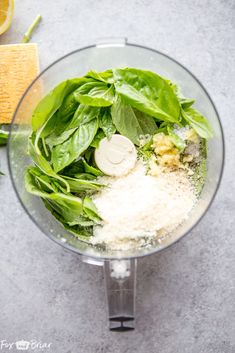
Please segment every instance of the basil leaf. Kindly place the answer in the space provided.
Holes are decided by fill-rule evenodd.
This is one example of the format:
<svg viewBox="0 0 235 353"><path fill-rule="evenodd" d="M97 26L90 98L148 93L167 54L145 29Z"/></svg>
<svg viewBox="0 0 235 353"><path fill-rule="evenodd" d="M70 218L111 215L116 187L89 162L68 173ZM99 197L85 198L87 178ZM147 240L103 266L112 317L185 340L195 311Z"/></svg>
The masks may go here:
<svg viewBox="0 0 235 353"><path fill-rule="evenodd" d="M0 146L3 146L7 144L8 136L9 136L9 132L1 130L0 131Z"/></svg>
<svg viewBox="0 0 235 353"><path fill-rule="evenodd" d="M98 129L97 133L94 138L90 145L90 147L97 148L99 147L99 144L101 140L105 137L105 135L103 131L104 130Z"/></svg>
<svg viewBox="0 0 235 353"><path fill-rule="evenodd" d="M67 182L61 177L55 173L50 164L41 154L37 154L37 153L32 142L32 139L29 139L28 150L29 148L29 153L37 167L41 170L46 174L59 180L64 183L66 187L68 192L69 192L69 186Z"/></svg>
<svg viewBox="0 0 235 353"><path fill-rule="evenodd" d="M182 98L181 100L180 98L180 103L182 108L185 108L183 109L191 107L195 102L195 101L194 99L186 98Z"/></svg>
<svg viewBox="0 0 235 353"><path fill-rule="evenodd" d="M100 216L98 215L98 211L94 203L90 198L86 196L83 201L83 209L86 215L93 221L97 224L100 224L102 220Z"/></svg>
<svg viewBox="0 0 235 353"><path fill-rule="evenodd" d="M100 108L90 106L81 104L76 111L71 121L67 127L66 126L66 130L68 130L79 127L80 124L84 124L89 122L94 119L98 117L99 115Z"/></svg>
<svg viewBox="0 0 235 353"><path fill-rule="evenodd" d="M72 129L63 131L60 135L55 134L51 134L47 139L46 137L46 142L49 146L51 149L55 146L59 145L66 141L77 129L78 128L74 128Z"/></svg>
<svg viewBox="0 0 235 353"><path fill-rule="evenodd" d="M103 184L93 180L89 180L73 178L65 176L64 177L69 185L70 187L71 192L80 193L78 192L87 191L98 191L106 185Z"/></svg>
<svg viewBox="0 0 235 353"><path fill-rule="evenodd" d="M160 120L176 123L179 121L180 115L180 108L178 100L176 96L168 82L158 75L150 71L127 68L125 69L113 69L116 91L124 98L127 103L141 111L146 113Z"/></svg>
<svg viewBox="0 0 235 353"><path fill-rule="evenodd" d="M87 105L100 107L103 106L108 106L112 105L114 97L114 90L112 84L109 88L105 83L101 82L93 81L95 82L90 82L83 85L77 89L74 93L75 99L82 104L86 104Z"/></svg>
<svg viewBox="0 0 235 353"><path fill-rule="evenodd" d="M86 77L90 77L96 80L101 81L107 83L114 83L113 74L112 70L107 70L103 72L98 72L94 70L90 70L86 75Z"/></svg>
<svg viewBox="0 0 235 353"><path fill-rule="evenodd" d="M116 127L117 131L123 135L129 138L134 144L139 145L140 143L139 139L140 135L153 134L157 129L156 125L152 118L144 114L140 113L136 111L129 105L124 102L120 96L117 96L111 109L112 118L113 122Z"/></svg>
<svg viewBox="0 0 235 353"><path fill-rule="evenodd" d="M179 86L173 83L169 80L166 81L169 83L178 99L182 108L188 108L194 104L195 102L195 100L190 98L187 98L183 95Z"/></svg>
<svg viewBox="0 0 235 353"><path fill-rule="evenodd" d="M45 174L37 167L29 167L28 169L28 173L30 173L35 178L35 182L36 180L38 186L40 186L40 189L48 193L55 192L57 192L58 191L56 187L51 183L51 179ZM55 178L54 180L56 180Z"/></svg>
<svg viewBox="0 0 235 353"><path fill-rule="evenodd" d="M79 222L79 225L71 226L64 224L65 229L66 229L72 233L77 237L82 240L87 241L93 234L93 227L85 226L81 226ZM89 224L93 223L94 222L89 222ZM81 224L83 224L82 222Z"/></svg>
<svg viewBox="0 0 235 353"><path fill-rule="evenodd" d="M79 224L79 220L80 214L81 214L83 209L82 204L82 200L76 196L68 195L61 193L54 193L47 195L47 197L46 198L51 206L57 213L61 214L67 224L68 223L73 222L73 224Z"/></svg>
<svg viewBox="0 0 235 353"><path fill-rule="evenodd" d="M101 112L99 118L99 126L103 131L107 138L110 139L115 132L116 132L116 128L114 124L113 125L112 117L110 112L111 111L106 109L106 110Z"/></svg>
<svg viewBox="0 0 235 353"><path fill-rule="evenodd" d="M54 147L52 150L52 158L51 156L53 166L56 173L63 169L71 163L77 158L88 148L94 137L98 129L98 119L94 119L89 122L85 124L80 125L76 131L70 136L70 138L63 143Z"/></svg>
<svg viewBox="0 0 235 353"><path fill-rule="evenodd" d="M75 98L73 92L72 92L66 96L65 97L62 103L62 104L58 110L58 114L61 121L62 119L64 123L67 119L69 117L74 114L79 104Z"/></svg>
<svg viewBox="0 0 235 353"><path fill-rule="evenodd" d="M32 173L30 169L28 169L25 174L25 186L27 191L42 198L47 200L50 205L57 213L61 215L66 223L71 222L78 222L79 217L83 209L82 202L80 198L75 196L57 192L53 192L49 193L43 190L42 186L38 182L37 177Z"/></svg>
<svg viewBox="0 0 235 353"><path fill-rule="evenodd" d="M65 126L64 125L64 130L61 132L57 131L52 133L47 137L46 142L50 147L51 148L54 146L61 144L69 138L75 131L79 126L81 124L87 123L97 117L98 117L99 113L99 108L82 105L80 105L77 109L71 121Z"/></svg>
<svg viewBox="0 0 235 353"><path fill-rule="evenodd" d="M212 137L213 135L213 131L211 126L207 119L198 111L197 110L190 107L191 108L182 109L181 111L182 115L185 120L197 133L200 137L207 139Z"/></svg>
<svg viewBox="0 0 235 353"><path fill-rule="evenodd" d="M96 176L102 176L104 175L103 172L102 172L98 169L88 164L84 158L82 160L85 172L88 173L92 174Z"/></svg>
<svg viewBox="0 0 235 353"><path fill-rule="evenodd" d="M42 126L48 119L52 117L55 112L59 109L64 99L67 95L73 91L80 85L88 80L83 78L76 78L68 80L62 82L58 85L47 95L39 102L36 108L33 113L32 118L32 125L33 131L35 131L42 127Z"/></svg>
<svg viewBox="0 0 235 353"><path fill-rule="evenodd" d="M77 173L73 175L75 178L85 180L93 180L97 178L97 177L92 174L86 173Z"/></svg>

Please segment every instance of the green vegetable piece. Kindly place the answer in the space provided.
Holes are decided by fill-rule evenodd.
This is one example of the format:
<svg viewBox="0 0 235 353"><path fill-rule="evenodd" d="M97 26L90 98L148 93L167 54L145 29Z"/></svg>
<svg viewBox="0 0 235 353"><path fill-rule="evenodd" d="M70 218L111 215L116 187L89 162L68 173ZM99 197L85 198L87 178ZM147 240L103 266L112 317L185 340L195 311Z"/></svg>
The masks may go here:
<svg viewBox="0 0 235 353"><path fill-rule="evenodd" d="M112 105L114 98L114 89L112 85L110 87L106 84L104 82L100 82L94 81L95 82L90 82L83 85L77 89L74 93L74 95L78 102L82 104L84 104L97 107L108 106Z"/></svg>
<svg viewBox="0 0 235 353"><path fill-rule="evenodd" d="M188 108L194 104L195 100L190 98L187 98L183 95L179 86L173 83L169 80L166 81L169 83L177 97L179 101L182 108Z"/></svg>
<svg viewBox="0 0 235 353"><path fill-rule="evenodd" d="M81 104L76 111L71 121L67 127L66 126L66 130L68 130L79 127L79 125L87 123L96 118L99 116L100 108L90 106Z"/></svg>
<svg viewBox="0 0 235 353"><path fill-rule="evenodd" d="M96 80L101 81L107 83L114 83L113 74L112 70L107 70L103 72L98 72L94 70L90 71L86 74L86 77L90 77Z"/></svg>
<svg viewBox="0 0 235 353"><path fill-rule="evenodd" d="M21 42L23 43L27 43L29 42L34 31L41 21L42 19L42 17L39 13L39 15L37 15L33 22L27 30L24 35Z"/></svg>
<svg viewBox="0 0 235 353"><path fill-rule="evenodd" d="M74 79L70 79L62 82L58 85L47 95L39 102L36 108L33 113L32 120L32 125L33 131L40 129L47 120L52 117L55 112L59 109L65 97L73 91L80 85L88 80L83 78L76 78Z"/></svg>
<svg viewBox="0 0 235 353"><path fill-rule="evenodd" d="M7 144L7 141L9 136L9 132L7 131L1 130L0 128L0 146L3 146Z"/></svg>
<svg viewBox="0 0 235 353"><path fill-rule="evenodd" d="M86 196L83 201L83 209L87 216L96 223L100 224L102 220L102 218L98 215L98 211L94 203L91 198L90 198Z"/></svg>
<svg viewBox="0 0 235 353"><path fill-rule="evenodd" d="M186 142L176 134L173 132L173 128L169 126L167 128L168 135L170 136L171 140L176 147L177 147L180 152L181 152L185 149L186 145Z"/></svg>
<svg viewBox="0 0 235 353"><path fill-rule="evenodd" d="M84 158L82 160L85 172L88 173L92 174L96 176L102 176L104 175L103 172L102 173L99 169L92 166L88 164Z"/></svg>
<svg viewBox="0 0 235 353"><path fill-rule="evenodd" d="M176 123L179 121L180 115L180 106L176 96L168 82L158 75L149 71L130 68L123 69L113 69L116 91L124 98L127 103L141 111L160 120Z"/></svg>
<svg viewBox="0 0 235 353"><path fill-rule="evenodd" d="M29 139L29 146L28 144L29 149L29 153L37 167L41 170L46 174L59 180L62 182L63 182L67 189L67 192L71 191L70 190L68 183L61 177L55 173L50 164L41 154L37 154L37 152L36 152L33 144L31 139Z"/></svg>
<svg viewBox="0 0 235 353"><path fill-rule="evenodd" d="M64 224L64 227L69 231L72 233L78 238L85 241L88 241L89 239L93 234L93 227L83 226L84 223L80 222L79 225L74 226L70 226L66 224ZM91 224L94 222L89 221L89 224Z"/></svg>
<svg viewBox="0 0 235 353"><path fill-rule="evenodd" d="M172 132L169 132L169 136L171 137L171 140L173 143L177 148L181 153L184 149L185 149L186 145L185 141L182 139L176 134Z"/></svg>
<svg viewBox="0 0 235 353"><path fill-rule="evenodd" d="M111 109L112 118L113 122L116 127L117 131L123 135L129 138L134 144L139 145L140 143L139 139L141 135L145 135L149 134L152 135L158 129L152 117L147 116L147 115L142 113L135 110L129 105L126 104L120 96L117 96Z"/></svg>
<svg viewBox="0 0 235 353"><path fill-rule="evenodd" d="M55 172L57 173L63 169L71 163L77 158L88 148L94 137L98 129L98 119L94 119L89 122L85 124L80 125L78 129L70 136L70 138L63 143L54 147L52 150L52 162Z"/></svg>
<svg viewBox="0 0 235 353"><path fill-rule="evenodd" d="M46 139L46 143L48 144L51 149L55 146L59 145L66 141L77 129L78 128L74 128L72 129L66 130L61 133L60 135L52 134Z"/></svg>
<svg viewBox="0 0 235 353"><path fill-rule="evenodd" d="M99 147L99 144L101 140L105 137L105 134L102 129L98 129L97 133L94 138L90 145L90 147L97 148Z"/></svg>
<svg viewBox="0 0 235 353"><path fill-rule="evenodd" d="M47 201L50 205L56 212L62 216L66 223L70 222L74 223L78 221L80 215L83 209L82 204L82 200L78 197L71 195L66 194L57 192L57 193L53 192L49 193L43 190L42 187L33 173L28 169L25 174L25 186L27 191L44 199L47 199Z"/></svg>
<svg viewBox="0 0 235 353"><path fill-rule="evenodd" d="M75 98L73 92L72 92L66 96L63 101L58 111L58 115L61 121L65 122L67 118L74 114L77 108L78 108L78 104L79 104Z"/></svg>
<svg viewBox="0 0 235 353"><path fill-rule="evenodd" d="M106 185L95 181L93 180L88 180L73 178L65 176L64 177L69 185L70 187L71 192L79 193L83 191L90 191L88 192L98 191Z"/></svg>
<svg viewBox="0 0 235 353"><path fill-rule="evenodd" d="M99 121L99 126L103 131L106 137L109 139L111 138L114 133L115 135L116 129L116 128L114 124L113 125L112 117L110 112L111 111L107 109L105 110L100 112Z"/></svg>
<svg viewBox="0 0 235 353"><path fill-rule="evenodd" d="M195 109L191 108L181 109L182 115L185 120L197 133L200 137L207 139L212 137L213 135L213 131L211 126L207 119L198 111Z"/></svg>

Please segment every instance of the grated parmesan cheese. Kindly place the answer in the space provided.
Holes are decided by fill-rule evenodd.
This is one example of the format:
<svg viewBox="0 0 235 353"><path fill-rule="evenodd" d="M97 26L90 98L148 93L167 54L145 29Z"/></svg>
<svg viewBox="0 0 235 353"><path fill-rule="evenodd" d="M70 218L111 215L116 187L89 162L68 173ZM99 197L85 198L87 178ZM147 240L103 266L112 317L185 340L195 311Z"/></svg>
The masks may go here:
<svg viewBox="0 0 235 353"><path fill-rule="evenodd" d="M93 196L93 200L97 208L100 215L104 221L103 226L94 226L94 236L92 239L93 244L105 244L109 249L118 250L127 249L134 246L143 246L149 240L169 233L186 219L196 200L195 193L185 171L181 170L167 173L161 173L157 176L146 175L146 168L142 161L138 161L135 168L126 176L118 177L101 177L100 181L110 185L99 193Z"/></svg>

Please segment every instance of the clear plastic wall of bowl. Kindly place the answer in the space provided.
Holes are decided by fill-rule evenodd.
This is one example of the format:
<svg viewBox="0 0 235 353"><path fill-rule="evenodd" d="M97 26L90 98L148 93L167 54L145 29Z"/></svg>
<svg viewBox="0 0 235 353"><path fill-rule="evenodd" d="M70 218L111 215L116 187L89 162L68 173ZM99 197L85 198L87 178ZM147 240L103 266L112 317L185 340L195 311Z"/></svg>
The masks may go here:
<svg viewBox="0 0 235 353"><path fill-rule="evenodd" d="M14 187L23 206L31 218L42 231L52 239L69 249L89 257L98 258L129 258L147 255L158 251L172 244L188 232L200 219L208 208L216 192L222 174L224 149L223 140L223 135L219 119L213 103L205 90L196 78L187 70L177 62L159 52L143 47L122 42L116 42L90 46L71 53L57 61L45 70L27 90L17 108L13 121L8 149L9 166ZM209 120L213 128L214 136L209 142L208 161L208 173L206 183L197 204L186 221L160 243L151 248L142 248L123 251L107 251L102 248L96 247L81 241L65 230L62 225L55 220L39 198L27 193L24 186L24 173L27 166L32 163L27 151L27 141L31 131L31 115L38 101L59 83L65 79L82 76L89 70L101 71L116 67L134 67L154 71L178 84L182 89L183 94L188 97L196 98L196 106Z"/></svg>

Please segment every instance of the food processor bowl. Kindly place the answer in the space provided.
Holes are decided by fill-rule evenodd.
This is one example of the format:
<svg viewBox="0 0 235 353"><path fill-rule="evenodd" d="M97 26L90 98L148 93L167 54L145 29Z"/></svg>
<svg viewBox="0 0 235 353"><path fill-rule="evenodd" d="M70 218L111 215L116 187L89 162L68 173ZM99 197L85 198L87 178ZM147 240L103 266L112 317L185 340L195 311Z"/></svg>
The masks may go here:
<svg viewBox="0 0 235 353"><path fill-rule="evenodd" d="M188 70L173 59L155 50L138 45L129 43L125 40L105 40L93 45L76 50L57 60L42 72L32 83L25 92L18 105L12 121L11 130L8 147L8 160L12 183L20 202L31 219L43 233L62 246L79 254L85 262L104 265L109 311L110 329L121 331L134 328L135 308L135 278L137 258L155 253L162 250L177 241L190 231L199 221L207 211L217 191L222 174L224 157L224 142L222 128L217 111L210 97L198 79ZM24 174L27 167L32 161L27 151L28 138L31 133L31 119L33 110L40 99L62 81L71 78L82 76L89 70L103 71L114 67L133 67L150 70L177 83L181 88L184 95L195 98L196 102L195 106L207 117L213 129L214 136L208 143L207 178L199 199L186 221L168 236L152 246L116 251L108 251L103 247L95 246L80 240L66 230L51 214L45 207L41 199L27 192L24 185Z"/></svg>

